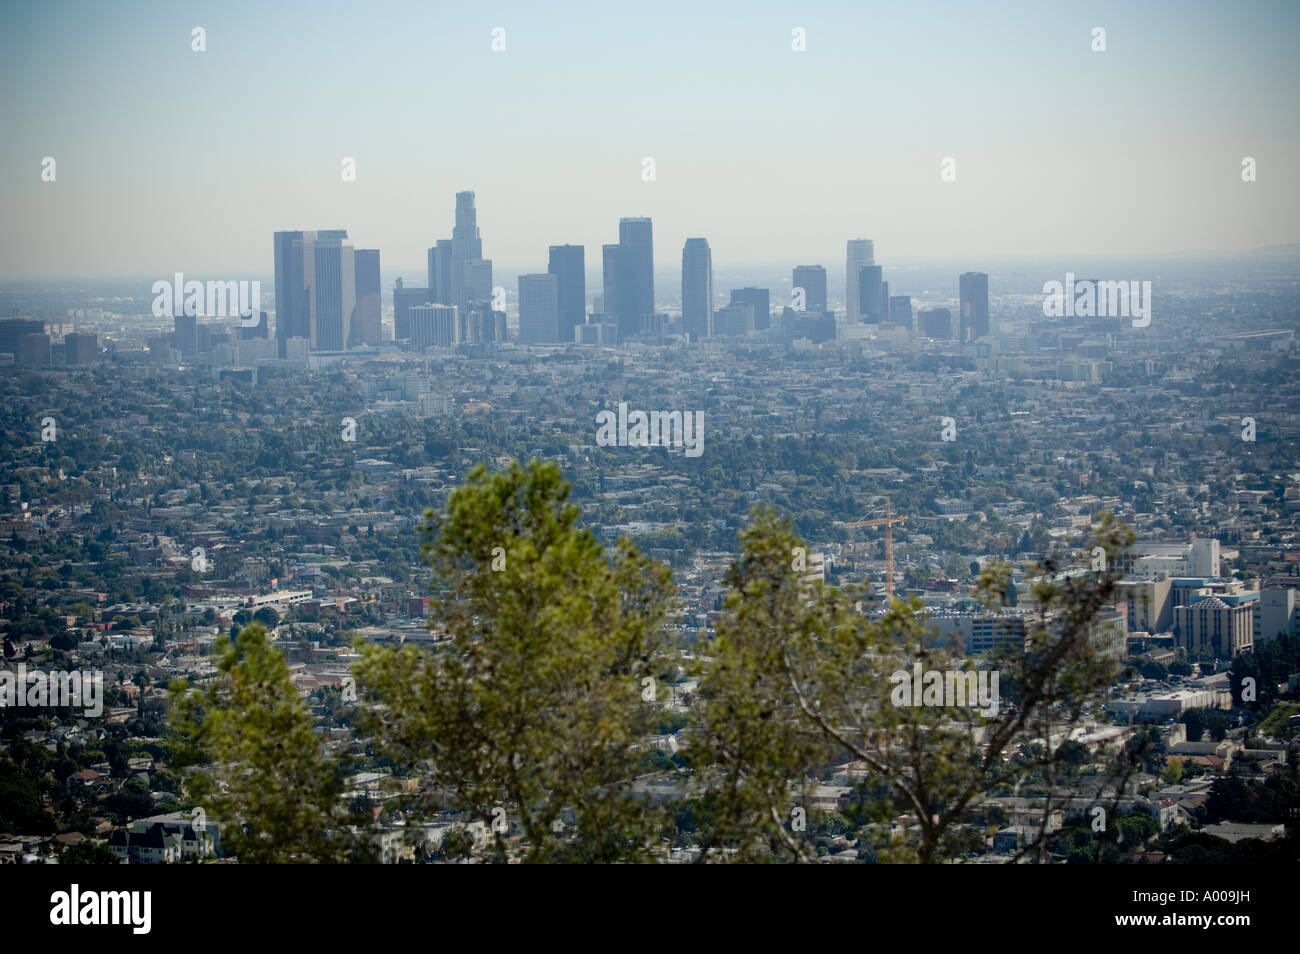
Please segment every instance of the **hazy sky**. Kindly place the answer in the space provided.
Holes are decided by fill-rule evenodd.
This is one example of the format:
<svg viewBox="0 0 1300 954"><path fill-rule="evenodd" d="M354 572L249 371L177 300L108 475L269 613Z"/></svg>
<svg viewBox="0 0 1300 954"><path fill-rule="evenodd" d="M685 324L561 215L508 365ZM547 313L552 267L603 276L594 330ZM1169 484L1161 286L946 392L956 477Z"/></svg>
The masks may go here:
<svg viewBox="0 0 1300 954"><path fill-rule="evenodd" d="M878 263L897 256L1005 257L1009 255L1237 250L1300 241L1299 2L934 3L505 3L92 2L9 5L0 14L0 277L190 274L201 279L270 271L274 229L347 227L357 247L380 247L385 270L423 265L425 248L450 234L456 190L475 190L485 254L503 267L546 269L548 244L584 243L590 268L624 216L652 215L657 263L675 263L686 236L708 237L716 263L842 264L848 237L874 238ZM1243 156L1258 160L1258 182L1241 182ZM341 182L341 158L356 158L357 182ZM940 181L941 158L956 159L956 182ZM205 27L207 52L191 51L191 29ZM1092 53L1092 28L1105 27L1107 52ZM642 181L642 157L654 157L658 181ZM806 29L807 52L790 49L794 27ZM45 156L57 161L57 181L40 180ZM505 28L506 51L491 51L493 27Z"/></svg>

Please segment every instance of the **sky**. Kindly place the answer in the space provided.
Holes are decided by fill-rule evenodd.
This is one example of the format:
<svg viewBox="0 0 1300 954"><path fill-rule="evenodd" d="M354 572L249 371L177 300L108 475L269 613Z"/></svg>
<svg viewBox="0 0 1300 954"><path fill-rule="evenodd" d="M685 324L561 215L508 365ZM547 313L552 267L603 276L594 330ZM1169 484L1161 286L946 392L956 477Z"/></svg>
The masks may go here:
<svg viewBox="0 0 1300 954"><path fill-rule="evenodd" d="M506 269L546 271L548 244L584 244L590 269L626 215L653 217L656 264L674 265L688 236L709 239L715 264L843 264L847 238L872 238L879 264L898 258L1004 259L1014 256L1234 252L1300 241L1300 56L1300 2L1127 1L1114 3L914 2L898 3L413 3L257 2L51 3L0 8L0 279L189 274L204 280L270 272L274 230L347 228L357 248L381 248L384 268L421 267L427 246L450 236L456 191L475 190L485 256ZM1242 182L1242 158L1255 159L1257 181ZM343 158L356 162L356 182L342 181ZM44 157L55 158L55 181L41 180ZM206 52L192 50L194 27L205 29ZM941 179L943 158L955 159L955 182ZM1105 28L1106 52L1093 52L1095 27ZM805 30L806 51L792 50L793 29ZM644 158L654 159L655 181L643 179ZM505 50L491 49L497 27L504 29Z"/></svg>

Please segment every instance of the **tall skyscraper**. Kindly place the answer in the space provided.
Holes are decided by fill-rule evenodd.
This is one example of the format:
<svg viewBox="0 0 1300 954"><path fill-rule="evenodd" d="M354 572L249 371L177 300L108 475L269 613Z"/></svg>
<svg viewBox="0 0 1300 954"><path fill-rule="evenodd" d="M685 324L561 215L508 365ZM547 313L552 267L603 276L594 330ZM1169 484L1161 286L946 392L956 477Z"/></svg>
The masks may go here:
<svg viewBox="0 0 1300 954"><path fill-rule="evenodd" d="M317 237L313 246L314 272L312 276L311 348L318 351L345 351L350 339L356 304L354 247L346 238L322 238Z"/></svg>
<svg viewBox="0 0 1300 954"><path fill-rule="evenodd" d="M427 286L432 297L431 301L443 304L453 304L452 276L452 242L448 240L438 240L435 246L428 249Z"/></svg>
<svg viewBox="0 0 1300 954"><path fill-rule="evenodd" d="M474 202L475 194L471 191L463 191L456 194L455 219L451 241L452 271L451 279L453 303L464 311L470 300L467 296L465 285L465 265L482 259L482 244L478 228Z"/></svg>
<svg viewBox="0 0 1300 954"><path fill-rule="evenodd" d="M303 231L279 231L274 233L276 335L279 358L284 359L286 355L286 341L293 337L306 338L310 335L310 307L306 299L302 254Z"/></svg>
<svg viewBox="0 0 1300 954"><path fill-rule="evenodd" d="M872 240L864 239L855 239L847 241L846 267L846 324L859 324L862 320L862 311L860 303L860 284L858 279L861 268L874 265L874 244Z"/></svg>
<svg viewBox="0 0 1300 954"><path fill-rule="evenodd" d="M746 287L739 289L733 289L730 294L730 304L735 305L749 305L753 308L754 318L754 329L760 331L768 329L771 325L770 308L770 290L765 288Z"/></svg>
<svg viewBox="0 0 1300 954"><path fill-rule="evenodd" d="M967 272L961 275L959 279L960 309L960 342L965 343L989 335L988 277L986 273Z"/></svg>
<svg viewBox="0 0 1300 954"><path fill-rule="evenodd" d="M620 238L619 243L615 313L621 338L625 340L639 333L643 320L654 313L653 249L652 220L646 217L620 218L619 227Z"/></svg>
<svg viewBox="0 0 1300 954"><path fill-rule="evenodd" d="M380 253L378 249L363 249L354 251L356 306L355 318L350 345L378 346L382 344L381 307Z"/></svg>
<svg viewBox="0 0 1300 954"><path fill-rule="evenodd" d="M827 281L825 268L819 265L797 266L793 271L793 288L804 288L805 300L805 312L825 314L828 310Z"/></svg>
<svg viewBox="0 0 1300 954"><path fill-rule="evenodd" d="M616 316L619 301L618 292L618 277L620 269L621 246L617 244L604 244L602 248L602 294L599 302L593 302L596 314L603 314L617 320Z"/></svg>
<svg viewBox="0 0 1300 954"><path fill-rule="evenodd" d="M881 304L882 288L882 267L877 265L863 266L859 271L859 283L858 305L860 322L878 323L882 319L883 309Z"/></svg>
<svg viewBox="0 0 1300 954"><path fill-rule="evenodd" d="M681 295L683 315L683 329L695 342L714 335L711 251L706 238L687 238L682 253Z"/></svg>
<svg viewBox="0 0 1300 954"><path fill-rule="evenodd" d="M547 273L522 275L518 277L519 325L519 338L521 342L533 344L555 343L560 341L560 319L558 303L558 280L556 274ZM573 339L571 330L567 340Z"/></svg>
<svg viewBox="0 0 1300 954"><path fill-rule="evenodd" d="M582 245L549 246L548 273L556 277L559 319L558 340L566 342L574 341L574 327L585 323L586 294L584 252Z"/></svg>
<svg viewBox="0 0 1300 954"><path fill-rule="evenodd" d="M318 326L317 309L323 299L331 313L326 322L341 326L344 317L350 325L353 301L348 302L348 314L342 317L335 313L342 309L345 285L354 297L355 279L351 244L346 242L348 233L343 229L310 231L281 231L274 234L276 302L276 332L278 353L281 358L287 357L286 342L293 337L314 340ZM317 259L315 251L318 242L330 249L323 257L322 263L331 277L319 301L315 292ZM347 276L344 282L341 270L343 258L347 258ZM342 243L347 243L347 252L342 252ZM335 332L327 330L327 337Z"/></svg>
<svg viewBox="0 0 1300 954"><path fill-rule="evenodd" d="M174 316L174 338L175 346L183 359L193 359L198 353L197 317L193 314L180 313Z"/></svg>

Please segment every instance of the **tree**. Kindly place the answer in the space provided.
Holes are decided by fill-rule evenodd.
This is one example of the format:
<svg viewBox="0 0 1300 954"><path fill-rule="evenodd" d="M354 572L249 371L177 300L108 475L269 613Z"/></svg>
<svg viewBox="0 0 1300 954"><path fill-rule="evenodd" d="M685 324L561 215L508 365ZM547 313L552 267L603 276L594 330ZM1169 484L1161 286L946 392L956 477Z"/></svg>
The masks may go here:
<svg viewBox="0 0 1300 954"><path fill-rule="evenodd" d="M430 785L451 790L450 806L472 813L490 826L497 858L507 854L506 833L493 823L506 816L523 830L527 862L647 860L663 821L658 811L630 788L641 758L631 747L646 731L659 681L667 667L664 624L673 600L668 570L642 557L624 540L611 560L589 531L578 526L578 509L568 502L570 487L554 464L533 462L526 469L515 460L501 473L477 466L449 497L444 516L428 514L426 549L434 572L434 619L449 641L434 652L363 645L358 680L387 710L378 730L386 751L401 764L427 766ZM557 831L565 817L574 823Z"/></svg>
<svg viewBox="0 0 1300 954"><path fill-rule="evenodd" d="M1207 727L1212 741L1216 743L1224 741L1230 724L1226 713L1218 709L1207 709L1204 714Z"/></svg>
<svg viewBox="0 0 1300 954"><path fill-rule="evenodd" d="M172 716L179 735L173 768L193 767L187 779L186 796L221 823L224 847L245 863L294 863L368 860L368 854L347 823L359 823L338 810L337 800L341 790L334 760L325 757L290 677L283 655L270 642L262 625L254 624L240 631L237 640L219 639L214 651L219 678L205 691L190 689L182 679L171 685Z"/></svg>
<svg viewBox="0 0 1300 954"><path fill-rule="evenodd" d="M1186 727L1187 742L1200 742L1207 724L1206 717L1206 709L1189 709L1184 714L1183 720Z"/></svg>
<svg viewBox="0 0 1300 954"><path fill-rule="evenodd" d="M120 858L100 841L86 840L77 844L69 846L60 853L60 863L65 864L120 864Z"/></svg>
<svg viewBox="0 0 1300 954"><path fill-rule="evenodd" d="M877 804L883 821L903 811L912 815L921 832L917 841L878 846L884 859L938 860L947 832L969 815L974 798L998 785L1036 771L1053 797L1056 767L1070 752L1034 744L1034 740L1068 734L1115 675L1116 663L1093 638L1093 619L1114 600L1115 576L1066 573L1057 558L1046 560L1031 588L1039 613L1027 630L1026 651L1007 651L994 661L1006 694L997 706L957 696L950 705L911 705L901 692L917 671L962 673L968 663L959 647L937 646L922 618L920 601L893 600L882 617L866 618L853 610L863 591L807 584L792 557L802 544L788 522L762 509L742 536L742 550L727 579L731 591L715 642L702 650L698 743L688 750L716 825L704 847L733 847L742 854L758 855L764 841L800 861L809 851L786 825L809 778L833 752L846 752L869 769L871 782L886 794ZM1116 565L1119 551L1132 544L1133 534L1103 512L1093 537ZM1009 567L990 564L983 571L975 593L986 606L996 609L1008 583ZM1118 768L1120 789L1136 766L1128 762ZM978 684L981 673L966 670L963 685ZM1046 840L1041 832L1034 851L1042 858ZM993 675L985 664L984 685L991 688Z"/></svg>
<svg viewBox="0 0 1300 954"><path fill-rule="evenodd" d="M1180 783L1184 777L1183 761L1178 758L1170 757L1167 761L1166 767L1161 774L1162 779L1167 783L1175 785Z"/></svg>
<svg viewBox="0 0 1300 954"><path fill-rule="evenodd" d="M1152 660L1148 660L1143 662L1140 668L1141 675L1146 679L1159 681L1164 679L1168 673L1167 667L1162 663Z"/></svg>

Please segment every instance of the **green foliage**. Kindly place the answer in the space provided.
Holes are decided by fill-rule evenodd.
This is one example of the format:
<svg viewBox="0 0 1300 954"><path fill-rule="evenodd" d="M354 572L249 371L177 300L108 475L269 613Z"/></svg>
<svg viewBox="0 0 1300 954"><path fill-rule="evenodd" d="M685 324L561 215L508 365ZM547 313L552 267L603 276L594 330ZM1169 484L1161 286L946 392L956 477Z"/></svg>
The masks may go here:
<svg viewBox="0 0 1300 954"><path fill-rule="evenodd" d="M193 772L187 780L186 796L222 825L223 847L245 863L335 862L366 859L365 849L345 826L360 820L348 817L337 807L341 788L334 761L323 756L320 743L312 731L312 721L293 686L282 653L271 644L262 626L256 623L239 632L237 642L221 639L214 650L219 677L206 691L190 690L182 679L171 690L172 716L179 736L174 767L179 769L196 756L207 763L205 770Z"/></svg>
<svg viewBox="0 0 1300 954"><path fill-rule="evenodd" d="M1165 664L1152 660L1148 660L1141 665L1139 670L1143 678L1157 681L1165 679L1169 672L1168 668Z"/></svg>
<svg viewBox="0 0 1300 954"><path fill-rule="evenodd" d="M976 795L1033 771L1050 790L1061 760L1078 756L1064 745L1053 754L1030 743L1076 726L1116 673L1116 661L1102 654L1092 636L1092 620L1113 599L1114 577L1060 573L1061 566L1049 559L1030 589L1041 611L1037 623L1028 629L1025 651L1010 649L996 659L1004 696L999 711L978 712L972 699L953 707L900 704L894 673L909 681L916 664L928 671L960 671L968 664L960 647L937 646L924 623L921 603L894 600L882 616L865 618L853 609L862 591L805 583L793 557L802 544L788 522L763 509L741 536L742 552L727 578L730 591L716 641L702 650L698 737L687 754L708 794L709 819L703 848L728 848L738 860L774 856L807 861L811 851L789 823L791 810L803 802L813 777L835 752L845 752L869 769L873 783L888 789L895 804L881 809L910 811L921 833L916 842L879 845L881 859L931 861L941 857L948 834L968 816ZM1008 566L992 563L984 568L975 591L982 603L995 609L1007 591ZM1132 533L1103 512L1093 536L1112 558L1132 543ZM1116 767L1122 776L1137 767L1126 763Z"/></svg>
<svg viewBox="0 0 1300 954"><path fill-rule="evenodd" d="M1182 780L1184 776L1184 764L1182 759L1172 757L1167 760L1166 768L1161 773L1162 780L1170 784L1179 784Z"/></svg>
<svg viewBox="0 0 1300 954"><path fill-rule="evenodd" d="M78 844L67 847L60 854L60 864L120 864L120 858L103 843L91 840L85 840Z"/></svg>
<svg viewBox="0 0 1300 954"><path fill-rule="evenodd" d="M623 542L611 561L589 531L578 526L578 509L567 501L571 488L552 463L511 464L504 472L491 474L481 465L449 496L446 513L429 527L436 611L431 613L447 641L433 651L364 646L358 681L386 707L379 735L398 764L429 766L430 784L448 788L451 807L470 812L491 826L495 809L504 808L526 837L526 861L619 861L648 859L664 820L648 801L630 791L641 757L632 751L645 721L644 679L655 679L666 668L664 623L673 597L668 572ZM507 834L491 828L498 858L506 853ZM574 823L555 831L561 812Z"/></svg>

